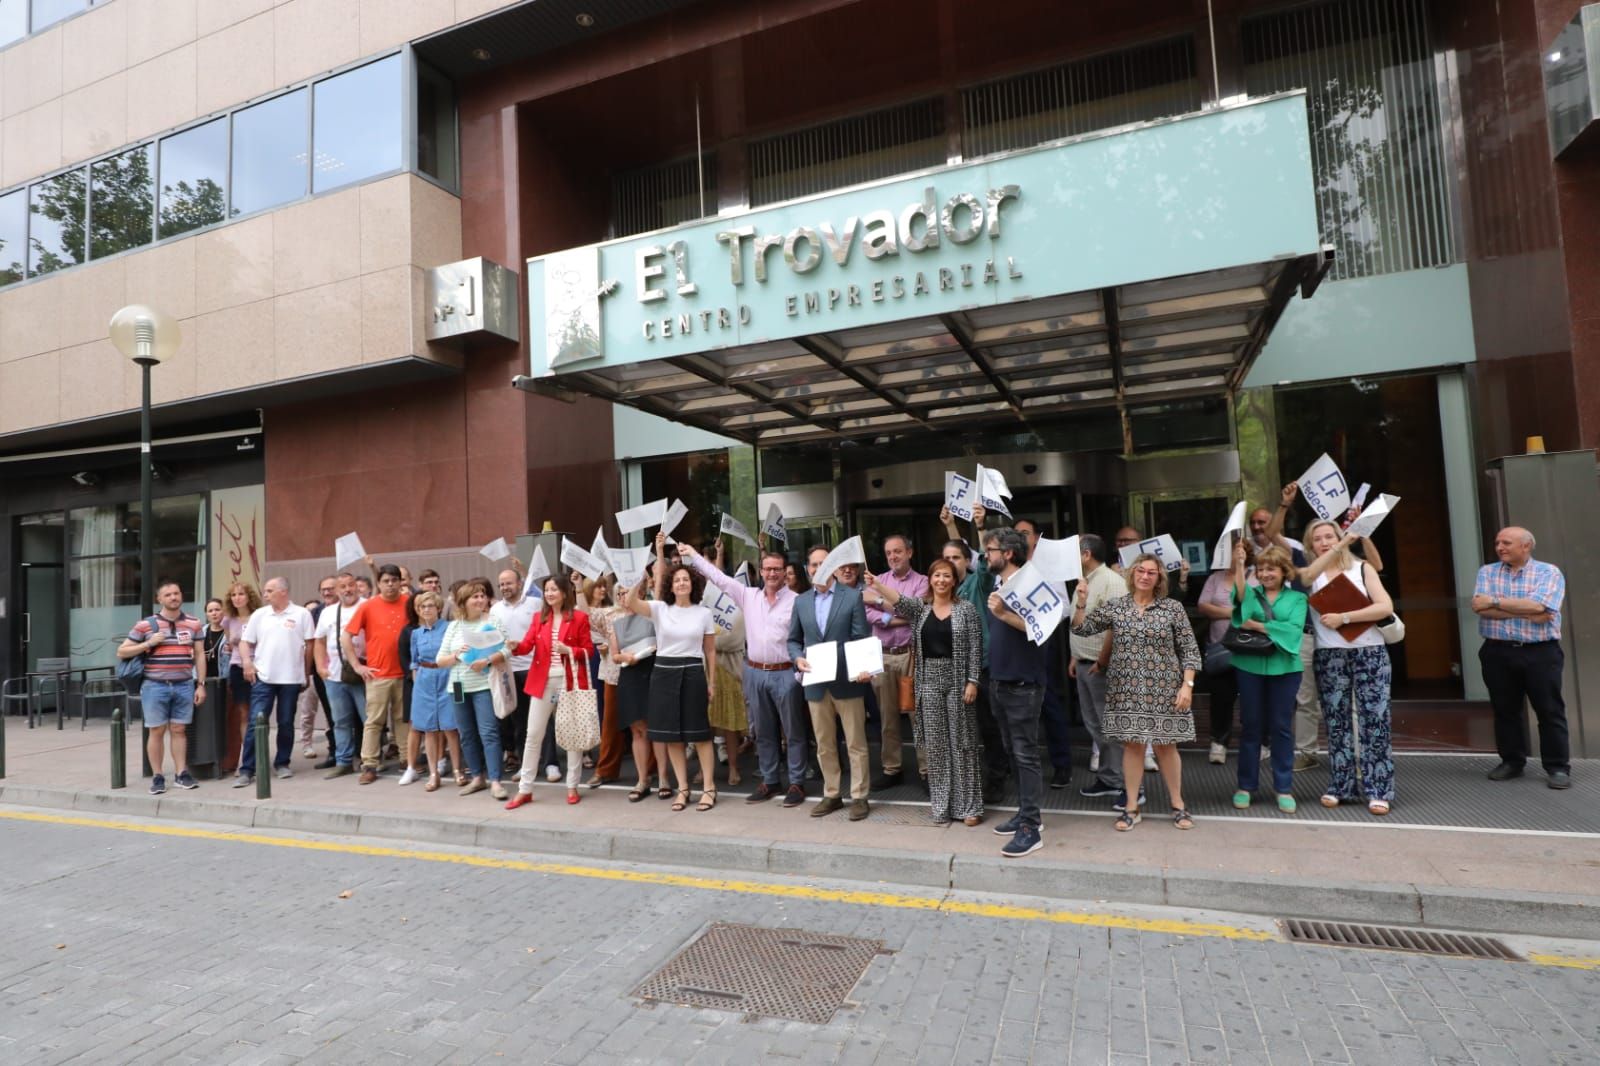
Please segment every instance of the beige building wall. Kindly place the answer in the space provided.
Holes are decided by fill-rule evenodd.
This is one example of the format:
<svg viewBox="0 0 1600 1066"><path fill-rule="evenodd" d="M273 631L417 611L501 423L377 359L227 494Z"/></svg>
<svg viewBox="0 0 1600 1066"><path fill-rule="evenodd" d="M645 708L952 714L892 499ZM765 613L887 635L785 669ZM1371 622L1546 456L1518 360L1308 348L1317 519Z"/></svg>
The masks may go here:
<svg viewBox="0 0 1600 1066"><path fill-rule="evenodd" d="M501 0L103 0L88 11L0 51L0 188L7 188L233 106L511 4Z"/></svg>
<svg viewBox="0 0 1600 1066"><path fill-rule="evenodd" d="M0 290L0 434L137 409L139 402L139 370L109 343L106 329L111 315L126 303L148 303L180 319L183 339L177 355L153 370L153 401L160 404L323 374L414 355L460 367L457 353L425 342L424 270L461 258L460 202L453 195L411 174L402 174L342 190L187 237Z"/></svg>

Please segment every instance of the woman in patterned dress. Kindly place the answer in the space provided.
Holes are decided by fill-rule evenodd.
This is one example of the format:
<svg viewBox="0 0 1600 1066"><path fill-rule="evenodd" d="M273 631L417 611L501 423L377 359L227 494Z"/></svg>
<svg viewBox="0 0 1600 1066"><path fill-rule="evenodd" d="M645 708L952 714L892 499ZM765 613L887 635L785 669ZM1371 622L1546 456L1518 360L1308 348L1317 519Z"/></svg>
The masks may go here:
<svg viewBox="0 0 1600 1066"><path fill-rule="evenodd" d="M1201 666L1201 657L1186 612L1179 602L1166 597L1167 577L1161 561L1147 552L1134 559L1127 572L1129 595L1103 603L1085 617L1086 583L1079 582L1071 631L1083 637L1113 629L1103 730L1107 736L1124 742L1124 778L1132 783L1142 776L1144 744L1151 744L1172 804L1172 818L1178 829L1192 829L1193 819L1182 800L1181 763L1175 744L1195 737L1191 703L1195 674ZM1113 827L1128 832L1142 820L1137 807L1137 792L1130 787L1126 808Z"/></svg>
<svg viewBox="0 0 1600 1066"><path fill-rule="evenodd" d="M983 821L983 807L980 744L975 708L981 664L981 619L972 604L956 597L957 578L953 564L941 558L932 563L927 573L933 602L926 605L914 596L903 596L868 573L864 579L898 616L908 619L913 625L915 712L912 722L916 745L923 751L933 819L941 824L957 819L972 827Z"/></svg>

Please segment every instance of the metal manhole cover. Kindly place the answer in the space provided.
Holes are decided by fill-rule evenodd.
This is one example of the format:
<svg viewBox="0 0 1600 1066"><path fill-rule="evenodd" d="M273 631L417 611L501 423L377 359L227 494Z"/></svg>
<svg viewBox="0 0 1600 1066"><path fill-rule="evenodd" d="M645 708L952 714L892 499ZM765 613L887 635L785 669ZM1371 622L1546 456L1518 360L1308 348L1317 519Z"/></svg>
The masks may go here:
<svg viewBox="0 0 1600 1066"><path fill-rule="evenodd" d="M885 951L882 941L810 932L787 928L769 928L716 922L637 987L632 994L645 999L821 1024L828 1023L876 955Z"/></svg>
<svg viewBox="0 0 1600 1066"><path fill-rule="evenodd" d="M1279 924L1291 942L1487 959L1521 961L1521 957L1500 940L1481 936L1408 928L1284 918Z"/></svg>
<svg viewBox="0 0 1600 1066"><path fill-rule="evenodd" d="M900 826L938 828L950 824L937 822L933 819L926 805L907 806L898 804L878 803L870 808L866 821Z"/></svg>

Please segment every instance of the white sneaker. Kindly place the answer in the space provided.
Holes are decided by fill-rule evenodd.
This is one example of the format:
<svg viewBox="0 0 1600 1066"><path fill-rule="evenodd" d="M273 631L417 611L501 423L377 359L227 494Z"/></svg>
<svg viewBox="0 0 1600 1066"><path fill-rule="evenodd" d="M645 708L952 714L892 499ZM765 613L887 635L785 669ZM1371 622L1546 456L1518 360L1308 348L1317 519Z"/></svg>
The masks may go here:
<svg viewBox="0 0 1600 1066"><path fill-rule="evenodd" d="M398 780L398 784L402 786L408 785L414 782L419 776L414 767L408 766Z"/></svg>
<svg viewBox="0 0 1600 1066"><path fill-rule="evenodd" d="M1217 765L1221 765L1225 764L1227 755L1227 749L1222 745L1215 742L1211 742L1209 750L1209 763Z"/></svg>
<svg viewBox="0 0 1600 1066"><path fill-rule="evenodd" d="M274 772L275 777L279 779L286 779L294 776L292 771L289 767L285 766L276 768Z"/></svg>
<svg viewBox="0 0 1600 1066"><path fill-rule="evenodd" d="M548 782L559 782L561 779L561 772L559 766L555 764L548 764L545 769L545 775Z"/></svg>
<svg viewBox="0 0 1600 1066"><path fill-rule="evenodd" d="M303 751L303 756L307 758L316 758L316 751L313 747L307 746Z"/></svg>
<svg viewBox="0 0 1600 1066"><path fill-rule="evenodd" d="M1147 773L1154 772L1158 769L1151 746L1147 745L1144 757L1144 771Z"/></svg>

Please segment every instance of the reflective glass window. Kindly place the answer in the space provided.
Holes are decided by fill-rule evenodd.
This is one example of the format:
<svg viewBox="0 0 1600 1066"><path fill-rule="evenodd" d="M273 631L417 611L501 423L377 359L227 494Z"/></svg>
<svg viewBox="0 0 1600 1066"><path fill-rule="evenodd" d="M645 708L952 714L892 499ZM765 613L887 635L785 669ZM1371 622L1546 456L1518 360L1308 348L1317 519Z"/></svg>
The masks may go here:
<svg viewBox="0 0 1600 1066"><path fill-rule="evenodd" d="M313 192L322 192L400 168L402 161L402 104L401 61L398 54L328 79L314 85L313 154Z"/></svg>
<svg viewBox="0 0 1600 1066"><path fill-rule="evenodd" d="M308 137L307 90L301 89L234 113L230 214L235 216L283 204L301 198L306 194Z"/></svg>
<svg viewBox="0 0 1600 1066"><path fill-rule="evenodd" d="M449 188L455 188L458 182L457 119L455 92L453 84L441 74L425 66L419 65L417 95L417 167L419 171L436 179Z"/></svg>
<svg viewBox="0 0 1600 1066"><path fill-rule="evenodd" d="M27 194L25 190L18 190L0 198L0 284L9 284L22 280L25 275L26 262Z"/></svg>
<svg viewBox="0 0 1600 1066"><path fill-rule="evenodd" d="M91 166L90 259L99 258L150 243L153 238L154 192L152 168L152 146L145 145L95 163Z"/></svg>
<svg viewBox="0 0 1600 1066"><path fill-rule="evenodd" d="M82 263L85 256L86 202L87 169L79 168L35 184L29 188L29 215L30 225L28 267L30 276L42 274Z"/></svg>
<svg viewBox="0 0 1600 1066"><path fill-rule="evenodd" d="M32 31L36 32L52 24L83 10L88 6L89 0L31 0L32 18Z"/></svg>
<svg viewBox="0 0 1600 1066"><path fill-rule="evenodd" d="M27 34L27 21L28 5L27 0L0 0L0 46L20 39Z"/></svg>
<svg viewBox="0 0 1600 1066"><path fill-rule="evenodd" d="M223 221L225 217L228 146L228 123L225 117L184 131L160 141L159 178L161 185L159 231L164 238Z"/></svg>

